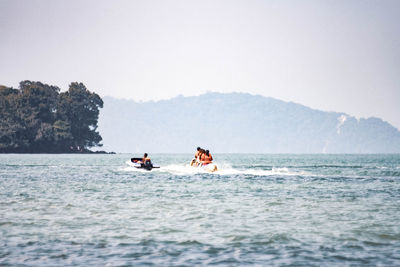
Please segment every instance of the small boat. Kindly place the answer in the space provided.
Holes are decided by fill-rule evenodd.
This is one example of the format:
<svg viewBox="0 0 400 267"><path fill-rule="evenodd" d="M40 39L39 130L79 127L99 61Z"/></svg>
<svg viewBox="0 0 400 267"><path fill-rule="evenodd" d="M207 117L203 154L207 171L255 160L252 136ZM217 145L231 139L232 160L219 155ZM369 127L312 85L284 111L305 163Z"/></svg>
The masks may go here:
<svg viewBox="0 0 400 267"><path fill-rule="evenodd" d="M142 163L142 158L131 158L131 163L130 165L136 168L140 169L144 169L150 171L154 168L159 168L161 167L157 165L153 165L151 161L145 162L147 163Z"/></svg>

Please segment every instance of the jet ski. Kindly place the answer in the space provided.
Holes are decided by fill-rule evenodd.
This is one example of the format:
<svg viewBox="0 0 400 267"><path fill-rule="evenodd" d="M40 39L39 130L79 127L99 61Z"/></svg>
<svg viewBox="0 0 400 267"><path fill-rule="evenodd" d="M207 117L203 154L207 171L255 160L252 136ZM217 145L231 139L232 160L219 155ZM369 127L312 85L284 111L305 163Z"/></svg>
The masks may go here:
<svg viewBox="0 0 400 267"><path fill-rule="evenodd" d="M146 163L142 163L142 158L131 158L131 160L130 165L136 168L140 169L144 169L150 171L154 168L159 168L161 167L157 165L153 165L151 161L147 161Z"/></svg>

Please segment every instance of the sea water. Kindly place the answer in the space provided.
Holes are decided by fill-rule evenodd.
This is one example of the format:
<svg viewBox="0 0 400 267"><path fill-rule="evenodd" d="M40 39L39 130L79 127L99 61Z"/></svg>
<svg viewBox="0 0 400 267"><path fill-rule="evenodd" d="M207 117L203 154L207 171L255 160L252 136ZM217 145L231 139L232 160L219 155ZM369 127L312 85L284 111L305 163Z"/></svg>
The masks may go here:
<svg viewBox="0 0 400 267"><path fill-rule="evenodd" d="M214 159L220 170L211 174L189 166L192 154L154 154L149 156L162 168L151 171L138 170L128 165L129 158L137 155L122 154L110 155L25 155L1 154L0 159L0 266L186 266L205 265L228 266L259 266L292 265L299 266L400 265L400 155L293 155L215 154Z"/></svg>

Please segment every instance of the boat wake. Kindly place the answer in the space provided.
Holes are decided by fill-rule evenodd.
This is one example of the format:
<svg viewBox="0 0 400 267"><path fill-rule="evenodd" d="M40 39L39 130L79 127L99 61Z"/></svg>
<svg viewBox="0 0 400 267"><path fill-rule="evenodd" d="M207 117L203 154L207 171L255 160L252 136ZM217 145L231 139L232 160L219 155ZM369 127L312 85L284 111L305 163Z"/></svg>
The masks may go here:
<svg viewBox="0 0 400 267"><path fill-rule="evenodd" d="M192 175L199 174L222 175L240 175L263 176L281 175L290 176L301 175L304 173L292 172L287 168L272 168L271 170L253 169L237 169L228 164L224 164L216 163L218 170L214 172L210 172L202 168L198 168L190 166L190 164L171 164L164 166L162 166L158 169L154 169L150 172L169 173L175 175ZM139 169L135 168L128 160L127 164L130 166L124 168L123 171L142 172L148 172L147 170Z"/></svg>

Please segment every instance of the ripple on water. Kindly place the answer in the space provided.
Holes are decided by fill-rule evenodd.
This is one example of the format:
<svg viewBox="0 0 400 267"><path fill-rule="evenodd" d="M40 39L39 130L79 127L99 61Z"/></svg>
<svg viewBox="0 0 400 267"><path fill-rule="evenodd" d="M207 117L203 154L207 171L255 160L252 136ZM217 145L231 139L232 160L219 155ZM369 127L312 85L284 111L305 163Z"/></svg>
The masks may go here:
<svg viewBox="0 0 400 267"><path fill-rule="evenodd" d="M126 155L55 155L15 155L7 157L0 156L0 238L0 265L35 266L141 265L168 266L219 265L223 266L264 265L400 265L397 253L400 249L400 181L397 177L400 156L298 155L222 155L218 157L226 168L219 173L210 174L187 168L186 155L163 155L152 157L168 168L150 172L140 172L125 168Z"/></svg>

